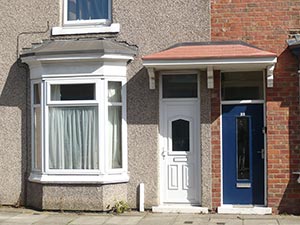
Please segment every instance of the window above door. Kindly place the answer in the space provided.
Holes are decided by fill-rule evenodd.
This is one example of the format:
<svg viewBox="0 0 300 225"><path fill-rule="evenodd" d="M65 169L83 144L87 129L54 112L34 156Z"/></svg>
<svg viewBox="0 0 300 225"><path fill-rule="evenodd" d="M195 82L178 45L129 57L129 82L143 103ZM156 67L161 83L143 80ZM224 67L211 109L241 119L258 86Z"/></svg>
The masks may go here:
<svg viewBox="0 0 300 225"><path fill-rule="evenodd" d="M264 77L262 71L253 72L230 72L222 73L221 82L222 97L222 101L246 100L264 100Z"/></svg>

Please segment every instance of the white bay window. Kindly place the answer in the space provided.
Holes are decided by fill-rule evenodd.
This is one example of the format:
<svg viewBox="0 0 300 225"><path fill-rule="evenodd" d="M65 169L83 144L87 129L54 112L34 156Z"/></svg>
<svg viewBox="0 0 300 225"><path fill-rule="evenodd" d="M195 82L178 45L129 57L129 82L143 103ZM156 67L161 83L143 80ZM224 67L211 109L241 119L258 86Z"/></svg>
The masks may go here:
<svg viewBox="0 0 300 225"><path fill-rule="evenodd" d="M117 45L113 51L115 55L118 49L127 52L114 56L108 54L113 60L92 57L95 50L93 43L83 43L75 41L75 44L80 44L79 49L83 49L81 44L87 44L93 52L89 57L92 61L78 60L78 52L74 63L66 50L65 55L67 62L60 56L56 56L59 60L46 54L41 57L25 57L21 59L31 66L31 81L32 141L32 170L29 180L33 182L50 183L106 183L127 182L129 178L127 172L127 133L126 110L126 69L127 61L132 58L133 50ZM98 48L100 43L105 47L104 40L96 40ZM53 50L53 45L48 48ZM63 47L69 48L63 43ZM102 55L104 49L100 49ZM44 60L45 64L39 63ZM111 46L113 42L106 46ZM74 43L70 44L74 47Z"/></svg>

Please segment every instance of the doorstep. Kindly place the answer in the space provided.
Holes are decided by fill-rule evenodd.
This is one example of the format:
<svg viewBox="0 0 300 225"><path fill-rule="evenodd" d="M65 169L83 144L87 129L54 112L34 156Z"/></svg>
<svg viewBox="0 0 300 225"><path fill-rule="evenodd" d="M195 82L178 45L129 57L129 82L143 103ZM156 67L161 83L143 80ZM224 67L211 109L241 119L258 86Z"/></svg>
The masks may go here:
<svg viewBox="0 0 300 225"><path fill-rule="evenodd" d="M152 212L157 213L197 213L206 214L208 213L208 209L207 207L203 207L187 205L162 205L158 206L153 206L152 208Z"/></svg>
<svg viewBox="0 0 300 225"><path fill-rule="evenodd" d="M268 207L256 206L249 205L251 206L244 205L246 206L240 205L225 205L218 207L218 208L217 212L221 214L234 214L257 215L271 215L272 213L272 208Z"/></svg>

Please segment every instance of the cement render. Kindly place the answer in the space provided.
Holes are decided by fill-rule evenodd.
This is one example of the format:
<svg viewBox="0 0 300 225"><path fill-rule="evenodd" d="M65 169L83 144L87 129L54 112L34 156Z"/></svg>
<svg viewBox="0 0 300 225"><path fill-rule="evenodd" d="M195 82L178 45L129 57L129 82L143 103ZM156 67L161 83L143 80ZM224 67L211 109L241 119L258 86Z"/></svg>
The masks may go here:
<svg viewBox="0 0 300 225"><path fill-rule="evenodd" d="M201 154L201 201L203 207L208 207L210 210L212 207L212 176L211 167L212 163L211 158L211 128L210 121L211 121L210 117L211 111L210 92L207 88L207 76L205 72L201 73L200 87L201 93L200 100L201 104L200 109L200 132L201 150L200 148Z"/></svg>
<svg viewBox="0 0 300 225"><path fill-rule="evenodd" d="M203 41L210 41L209 0L189 1L176 0L156 1L129 1L113 0L113 22L121 24L121 30L119 34L89 35L51 37L51 27L61 25L61 12L60 1L40 0L3 2L0 11L1 15L0 38L1 42L0 79L0 158L0 204L24 204L45 209L75 209L84 210L103 209L113 201L115 197L128 201L132 208L137 208L137 188L141 182L145 183L145 206L150 207L159 203L159 174L158 141L158 128L159 110L158 87L154 90L149 90L147 73L143 67L141 56L162 50L178 42ZM31 43L40 42L44 39L64 39L83 38L112 37L138 47L138 53L135 59L128 65L127 103L128 125L128 156L130 180L128 184L108 185L104 188L100 185L96 186L84 185L80 186L50 185L33 184L26 181L30 171L30 105L28 81L29 73L16 63L19 50L25 47L30 47ZM209 185L206 181L202 194L204 203L209 205ZM202 159L203 166L209 164L203 161L209 158L206 152ZM20 34L24 32L37 32L35 31L45 32L40 34ZM203 143L203 148L209 149L208 143ZM47 21L49 21L49 29L47 29ZM200 129L208 130L208 126ZM24 198L27 194L27 203Z"/></svg>

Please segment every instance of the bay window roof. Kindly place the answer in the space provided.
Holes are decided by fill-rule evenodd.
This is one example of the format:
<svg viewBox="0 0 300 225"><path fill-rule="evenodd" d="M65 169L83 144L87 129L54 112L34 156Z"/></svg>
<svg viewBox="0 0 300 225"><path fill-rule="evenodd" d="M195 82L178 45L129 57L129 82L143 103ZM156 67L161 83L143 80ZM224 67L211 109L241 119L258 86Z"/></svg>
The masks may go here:
<svg viewBox="0 0 300 225"><path fill-rule="evenodd" d="M105 55L119 55L132 57L136 53L136 49L134 47L123 44L118 42L114 40L104 39L80 39L78 40L50 40L34 46L32 48L23 50L22 58L30 56L58 55L77 54L97 54L98 56Z"/></svg>

